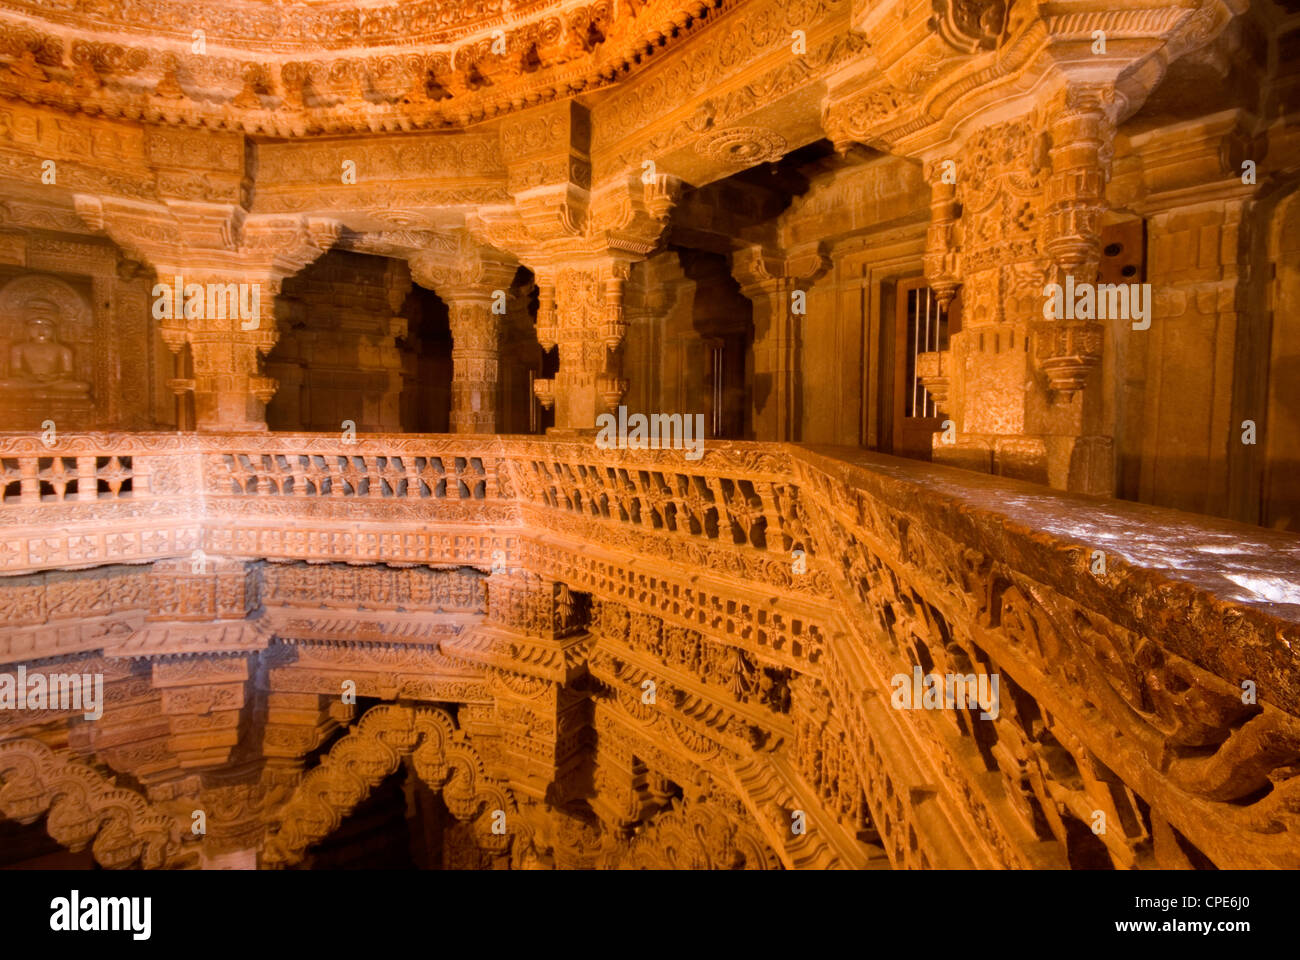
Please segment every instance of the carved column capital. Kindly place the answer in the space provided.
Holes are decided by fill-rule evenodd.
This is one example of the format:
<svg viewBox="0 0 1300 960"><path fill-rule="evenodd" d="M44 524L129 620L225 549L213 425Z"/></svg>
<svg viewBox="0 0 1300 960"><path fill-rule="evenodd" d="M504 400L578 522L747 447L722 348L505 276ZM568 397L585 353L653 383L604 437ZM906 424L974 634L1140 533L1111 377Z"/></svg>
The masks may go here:
<svg viewBox="0 0 1300 960"><path fill-rule="evenodd" d="M432 290L446 302L465 300L491 300L495 291L508 291L518 268L518 261L511 255L475 241L467 234L461 234L455 248L419 251L411 255L409 263L412 278L420 285Z"/></svg>
<svg viewBox="0 0 1300 960"><path fill-rule="evenodd" d="M453 343L452 354L453 372L451 421L454 432L491 433L496 432L499 382L500 338L507 297L519 265L513 257L476 241L467 233L461 233L454 248L416 252L410 259L411 276L419 284L433 290L447 303Z"/></svg>
<svg viewBox="0 0 1300 960"><path fill-rule="evenodd" d="M276 391L276 381L260 374L259 356L269 353L278 337L273 304L283 279L295 273L329 249L340 235L341 225L334 220L294 215L251 215L237 205L171 200L155 204L82 194L74 198L75 209L88 226L107 235L132 256L153 268L158 278L153 290L153 315L161 323L163 339L175 353L186 343L190 344L195 371L193 380L176 380L177 389L194 389L198 429L265 430L265 405Z"/></svg>
<svg viewBox="0 0 1300 960"><path fill-rule="evenodd" d="M814 248L789 253L772 251L760 245L754 245L732 254L731 272L746 296L752 299L761 294L785 293L801 284L811 285L830 267L830 260Z"/></svg>

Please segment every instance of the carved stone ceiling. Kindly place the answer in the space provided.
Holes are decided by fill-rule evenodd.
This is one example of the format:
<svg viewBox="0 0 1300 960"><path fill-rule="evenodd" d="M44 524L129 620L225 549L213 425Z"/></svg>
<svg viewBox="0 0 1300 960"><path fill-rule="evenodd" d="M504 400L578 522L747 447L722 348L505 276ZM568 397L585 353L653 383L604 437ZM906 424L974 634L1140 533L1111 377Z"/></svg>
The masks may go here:
<svg viewBox="0 0 1300 960"><path fill-rule="evenodd" d="M276 0L129 0L125 2L58 0L48 2L0 1L0 53L11 61L0 75L0 94L89 113L281 135L328 132L425 129L455 126L610 85L713 15L734 5L735 0L498 0L281 3Z"/></svg>
<svg viewBox="0 0 1300 960"><path fill-rule="evenodd" d="M9 10L86 31L136 32L143 37L173 36L188 43L194 30L201 29L212 39L240 46L277 51L339 49L413 43L449 43L479 31L554 16L577 5L567 0L363 0L354 3L334 0L192 0L181 4L170 0L132 0L125 2L58 0L54 2L24 2L17 0L3 5Z"/></svg>

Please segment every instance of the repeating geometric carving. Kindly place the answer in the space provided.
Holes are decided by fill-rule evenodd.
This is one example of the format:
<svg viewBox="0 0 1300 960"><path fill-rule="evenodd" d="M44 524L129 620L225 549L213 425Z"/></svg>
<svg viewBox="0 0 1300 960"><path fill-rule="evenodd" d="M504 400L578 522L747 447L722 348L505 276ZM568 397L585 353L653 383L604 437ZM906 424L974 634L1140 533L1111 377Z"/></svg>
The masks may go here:
<svg viewBox="0 0 1300 960"><path fill-rule="evenodd" d="M363 695L498 704L473 723L506 731L482 741L482 760L500 777L508 757L526 758L530 776L560 775L566 797L581 789L575 773L555 765L583 752L581 729L605 716L653 734L679 762L737 771L745 757L771 757L753 782L754 802L821 810L843 837L820 849L785 849L789 863L869 861L853 844L880 844L896 865L1048 865L1095 854L1079 847L1078 827L1093 810L1109 811L1133 829L1096 841L1115 865L1151 866L1184 849L1217 864L1294 862L1292 799L1300 740L1285 671L1269 657L1248 665L1233 651L1272 648L1295 627L1240 601L1234 643L1207 651L1196 631L1221 622L1218 599L1199 593L1190 608L1161 558L1113 559L1105 581L1058 561L1079 548L1080 516L1066 533L1028 533L977 501L976 487L923 491L927 467L864 468L777 446L717 442L697 465L670 459L670 450L610 452L566 440L374 438L349 448L336 439L282 435L271 438L70 438L46 453L84 462L88 451L129 455L137 480L130 499L100 493L98 520L80 519L78 499L30 504L21 496L2 507L18 519L34 508L67 539L25 562L73 564L80 524L128 525L150 503L189 502L187 522L215 534L256 517L267 534L239 548L267 559L297 560L315 535L336 561L382 563L415 534L448 545L450 561L494 569L483 597L477 579L409 571L275 565L264 586L218 554L206 576L190 572L188 551L154 568L155 586L144 594L116 573L102 587L136 606L126 625L134 632L146 616L178 617L188 590L230 622L268 632L252 648L274 658L277 689L298 694L337 692L340 671L354 671ZM338 758L364 758L332 788L348 802L326 803L334 774L322 773L285 848L301 851L402 756L450 734L396 707L389 720L368 719ZM1003 685L1002 711L991 721L961 710L905 715L888 707L889 678L916 665L945 674L997 673ZM303 524L330 521L316 504L400 505L411 532L390 529L367 553L364 534L309 534ZM601 777L612 789L604 814L639 823L643 802L629 793L634 762L625 757ZM963 839L928 834L908 797L914 788L949 821L974 825ZM599 683L590 721L551 698L586 674ZM417 630L397 607L416 603L482 621ZM428 466L436 461L467 513L444 520ZM365 610L302 608L321 584L332 584ZM37 624L44 581L12 594L27 623ZM929 774L899 780L897 751L928 758ZM173 486L151 492L159 457L179 464ZM15 438L0 453L23 466L40 458ZM1058 859L1030 863L1022 851L1054 840ZM479 796L481 767L465 759L463 790ZM498 553L467 529L495 522ZM796 545L807 553L807 572L793 574L789 554ZM1259 685L1260 704L1241 702L1243 677ZM200 515L185 491L211 490ZM297 647L269 641L274 631L301 637ZM367 642L331 653L348 633ZM656 683L657 701L641 702L646 680ZM265 589L266 615L249 604ZM430 760L433 781L448 773Z"/></svg>

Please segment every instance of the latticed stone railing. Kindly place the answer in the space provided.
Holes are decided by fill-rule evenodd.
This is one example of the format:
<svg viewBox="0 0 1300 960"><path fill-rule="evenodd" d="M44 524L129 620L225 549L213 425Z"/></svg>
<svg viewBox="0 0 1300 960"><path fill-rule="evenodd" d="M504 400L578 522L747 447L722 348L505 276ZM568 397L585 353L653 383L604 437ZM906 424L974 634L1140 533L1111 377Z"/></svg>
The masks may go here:
<svg viewBox="0 0 1300 960"><path fill-rule="evenodd" d="M679 690L672 707L709 737L678 736L682 750L747 796L774 845L781 842L784 784L804 783L847 832L879 843L897 866L1300 865L1300 585L1300 537L1138 505L1079 498L1028 485L856 451L717 441L695 462L676 451L606 451L587 439L384 436L345 441L328 435L169 435L0 437L0 572L36 581L52 571L146 562L272 560L462 566L555 579L593 598L591 671L616 692L597 724L636 714L638 685L650 675ZM892 678L923 674L988 674L1001 680L998 716L982 720L977 709L900 710L891 702ZM735 757L768 756L766 781ZM22 651L30 659L69 650L41 650L39 640Z"/></svg>

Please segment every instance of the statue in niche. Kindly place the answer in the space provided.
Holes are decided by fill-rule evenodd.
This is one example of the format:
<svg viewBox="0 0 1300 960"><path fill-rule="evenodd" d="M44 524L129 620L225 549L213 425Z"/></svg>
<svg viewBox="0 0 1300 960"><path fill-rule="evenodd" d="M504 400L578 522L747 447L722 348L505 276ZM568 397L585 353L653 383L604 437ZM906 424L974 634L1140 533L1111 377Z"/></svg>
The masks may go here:
<svg viewBox="0 0 1300 960"><path fill-rule="evenodd" d="M8 284L0 294L0 337L8 341L0 354L0 363L8 367L0 378L0 391L21 395L23 399L85 401L90 398L91 385L79 371L77 348L88 348L89 318L84 300L71 287L51 277L23 277Z"/></svg>
<svg viewBox="0 0 1300 960"><path fill-rule="evenodd" d="M10 351L10 377L0 381L0 388L20 388L39 399L48 396L84 398L89 396L90 384L76 380L73 351L58 340L54 319L43 312L36 312L44 309L33 304L34 311L27 321L27 340L14 344Z"/></svg>

